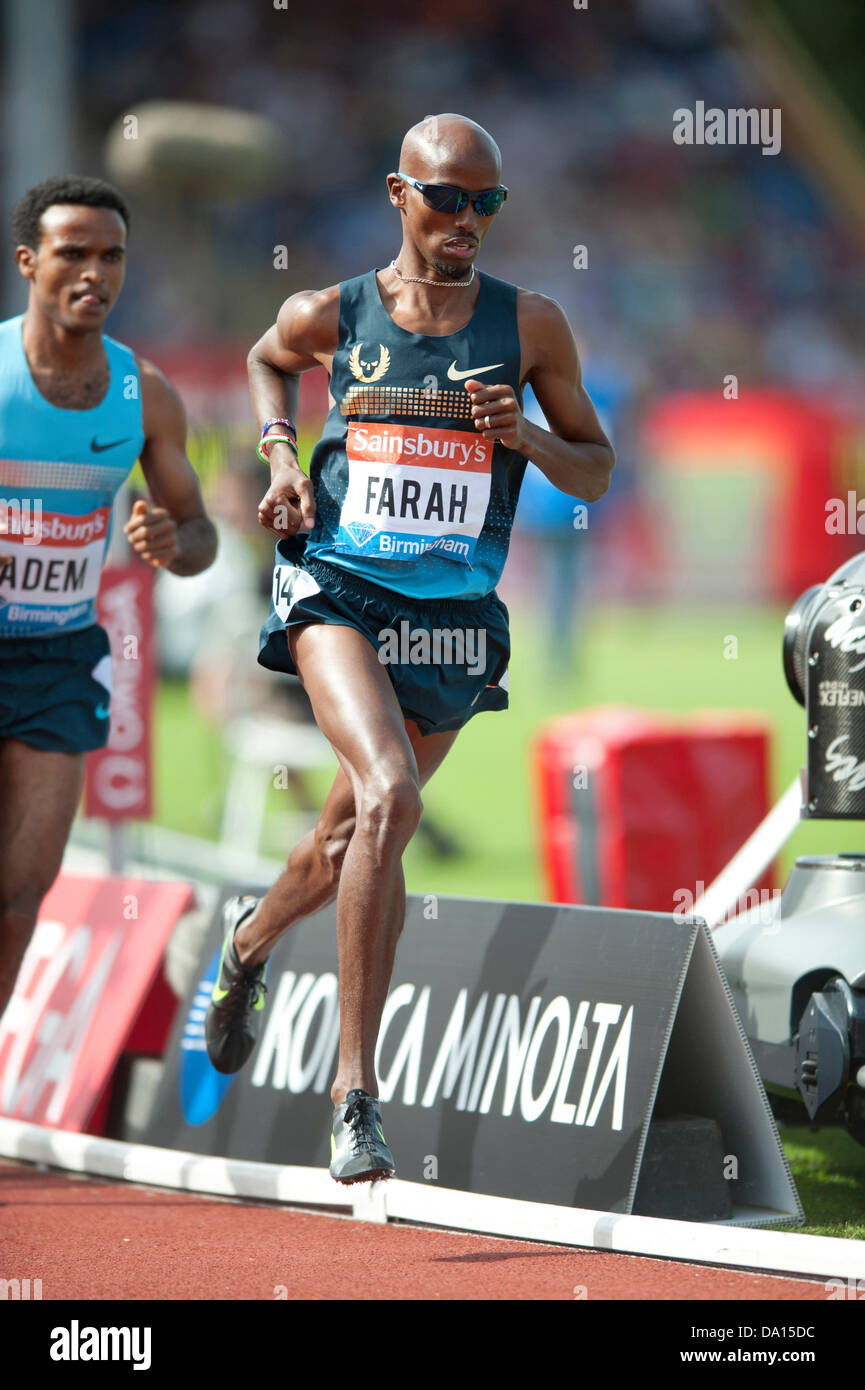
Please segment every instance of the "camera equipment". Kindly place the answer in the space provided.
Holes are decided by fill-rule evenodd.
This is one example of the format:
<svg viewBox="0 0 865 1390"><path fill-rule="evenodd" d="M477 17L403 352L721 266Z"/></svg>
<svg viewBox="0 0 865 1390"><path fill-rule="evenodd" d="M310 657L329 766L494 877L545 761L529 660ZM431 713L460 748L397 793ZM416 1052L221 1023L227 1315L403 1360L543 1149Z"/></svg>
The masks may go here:
<svg viewBox="0 0 865 1390"><path fill-rule="evenodd" d="M744 912L718 926L713 937L767 1091L802 1100L813 1123L842 1122L859 1142L865 1144L865 853L799 856L779 899ZM824 584L810 588L794 603L784 625L783 664L788 686L807 714L807 764L800 816L805 819L865 819L865 552L844 563Z"/></svg>

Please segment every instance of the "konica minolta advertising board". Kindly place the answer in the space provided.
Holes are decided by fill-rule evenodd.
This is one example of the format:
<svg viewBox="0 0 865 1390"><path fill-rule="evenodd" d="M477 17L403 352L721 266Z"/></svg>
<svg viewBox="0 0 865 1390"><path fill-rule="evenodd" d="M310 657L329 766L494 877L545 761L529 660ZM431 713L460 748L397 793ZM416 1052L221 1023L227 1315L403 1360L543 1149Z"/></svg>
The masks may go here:
<svg viewBox="0 0 865 1390"><path fill-rule="evenodd" d="M469 1191L614 1212L631 1212L645 1141L668 1054L675 1069L666 1080L667 1108L716 1118L726 1149L737 1156L736 1205L762 1209L762 1220L801 1211L759 1078L703 923L666 914L411 895L380 1032L377 1066L385 1132L401 1179ZM328 1165L339 1022L335 908L331 906L295 925L273 950L261 1038L246 1068L230 1078L215 1073L206 1056L203 1021L222 949L221 913L211 923L194 987L181 1005L145 1142L206 1154L304 1166ZM673 1028L681 1008L688 1023Z"/></svg>

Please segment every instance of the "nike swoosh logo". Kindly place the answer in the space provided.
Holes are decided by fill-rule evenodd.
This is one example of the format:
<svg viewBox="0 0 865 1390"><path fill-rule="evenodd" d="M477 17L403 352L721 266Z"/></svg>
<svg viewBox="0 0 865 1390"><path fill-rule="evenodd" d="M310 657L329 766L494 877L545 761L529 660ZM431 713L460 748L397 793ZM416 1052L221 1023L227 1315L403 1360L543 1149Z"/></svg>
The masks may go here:
<svg viewBox="0 0 865 1390"><path fill-rule="evenodd" d="M217 970L217 975L212 992L211 999L213 1003L217 1003L227 996L229 989L220 989L218 982L221 977L228 940L227 935L224 943Z"/></svg>
<svg viewBox="0 0 865 1390"><path fill-rule="evenodd" d="M120 445L130 441L129 437L103 444L98 443L95 436L91 442L91 450L95 453L100 453L120 446Z"/></svg>
<svg viewBox="0 0 865 1390"><path fill-rule="evenodd" d="M96 718L102 720L108 718L110 713L108 705L100 704L95 711Z"/></svg>
<svg viewBox="0 0 865 1390"><path fill-rule="evenodd" d="M455 359L448 369L447 374L448 378L453 381L461 381L500 367L504 367L505 363L490 364L482 367L465 370L458 370Z"/></svg>

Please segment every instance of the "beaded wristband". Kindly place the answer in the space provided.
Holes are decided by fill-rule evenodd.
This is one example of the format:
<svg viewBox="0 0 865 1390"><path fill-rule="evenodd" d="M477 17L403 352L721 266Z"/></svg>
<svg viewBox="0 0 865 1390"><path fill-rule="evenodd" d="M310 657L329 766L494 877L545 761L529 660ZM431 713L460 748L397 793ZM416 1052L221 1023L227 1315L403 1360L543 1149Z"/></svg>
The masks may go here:
<svg viewBox="0 0 865 1390"><path fill-rule="evenodd" d="M283 442L288 444L299 461L299 454L296 443L289 436L269 436L260 441L257 447L257 453L262 462L270 464L269 455L267 451L267 446L275 442Z"/></svg>
<svg viewBox="0 0 865 1390"><path fill-rule="evenodd" d="M283 417L274 417L267 420L262 427L261 434L261 438L264 439L267 433L268 429L276 425L284 426L290 431L295 441L297 437L297 432L293 423L290 419Z"/></svg>

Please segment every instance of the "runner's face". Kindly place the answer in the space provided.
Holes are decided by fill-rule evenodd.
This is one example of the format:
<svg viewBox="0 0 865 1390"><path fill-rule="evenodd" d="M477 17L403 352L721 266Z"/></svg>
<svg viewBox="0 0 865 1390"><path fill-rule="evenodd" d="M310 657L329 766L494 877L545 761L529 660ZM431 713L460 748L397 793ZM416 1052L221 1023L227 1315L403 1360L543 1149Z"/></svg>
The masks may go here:
<svg viewBox="0 0 865 1390"><path fill-rule="evenodd" d="M440 213L429 207L418 190L400 180L399 185L404 191L405 232L426 263L448 278L466 277L495 216L479 217L471 202L457 214ZM452 159L436 164L427 164L404 171L423 182L456 186L471 192L497 187L501 181L499 168L487 158L467 156L459 160Z"/></svg>
<svg viewBox="0 0 865 1390"><path fill-rule="evenodd" d="M59 204L47 209L41 220L42 237L37 251L19 246L16 255L21 273L29 280L40 307L46 316L67 330L85 332L100 328L117 299L124 280L126 229L122 216L113 209Z"/></svg>

